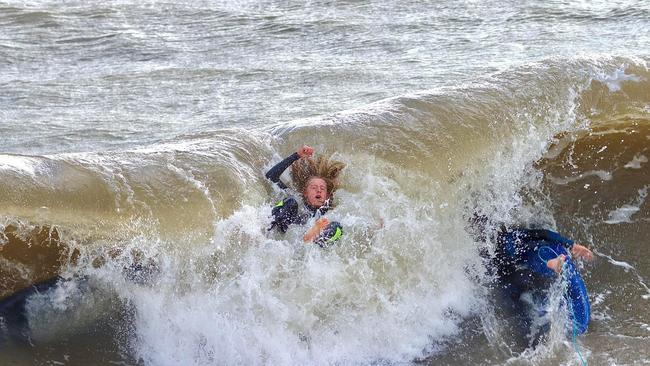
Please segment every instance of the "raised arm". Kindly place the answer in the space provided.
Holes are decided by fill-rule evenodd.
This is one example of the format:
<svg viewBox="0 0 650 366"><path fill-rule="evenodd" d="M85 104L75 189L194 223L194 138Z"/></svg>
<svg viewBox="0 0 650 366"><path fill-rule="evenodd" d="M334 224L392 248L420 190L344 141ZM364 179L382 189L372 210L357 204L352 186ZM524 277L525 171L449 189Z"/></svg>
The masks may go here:
<svg viewBox="0 0 650 366"><path fill-rule="evenodd" d="M288 188L286 184L280 180L280 177L284 171L296 161L301 158L312 156L314 149L304 144L299 150L286 158L271 168L265 175L266 178L277 184L280 188L284 189Z"/></svg>
<svg viewBox="0 0 650 366"><path fill-rule="evenodd" d="M282 174L291 164L299 159L298 153L294 153L271 168L265 175L266 178L277 184L280 188L284 189L288 188L286 184L279 179Z"/></svg>

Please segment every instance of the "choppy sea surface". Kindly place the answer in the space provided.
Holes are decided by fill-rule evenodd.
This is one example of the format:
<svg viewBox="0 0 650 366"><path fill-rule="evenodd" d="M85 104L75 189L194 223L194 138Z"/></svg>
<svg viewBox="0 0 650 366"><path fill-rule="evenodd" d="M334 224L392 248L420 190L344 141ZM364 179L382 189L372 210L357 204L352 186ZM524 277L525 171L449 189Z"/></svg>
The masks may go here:
<svg viewBox="0 0 650 366"><path fill-rule="evenodd" d="M650 248L650 202L650 4L642 1L311 1L307 2L261 1L183 2L145 1L0 1L0 344L0 365L31 365L638 365L650 363ZM574 339L565 333L567 314L552 315L549 332L532 347L493 300L492 282L467 223L476 212L499 224L551 228L595 250L595 261L578 263L590 295L592 318L588 332ZM303 228L293 227L285 236L268 232L270 208L283 195L264 178L265 171L304 143L347 164L330 218L342 222L346 234L336 246L325 250L301 242ZM18 311L9 305L25 290L54 278L60 281L30 294Z"/></svg>

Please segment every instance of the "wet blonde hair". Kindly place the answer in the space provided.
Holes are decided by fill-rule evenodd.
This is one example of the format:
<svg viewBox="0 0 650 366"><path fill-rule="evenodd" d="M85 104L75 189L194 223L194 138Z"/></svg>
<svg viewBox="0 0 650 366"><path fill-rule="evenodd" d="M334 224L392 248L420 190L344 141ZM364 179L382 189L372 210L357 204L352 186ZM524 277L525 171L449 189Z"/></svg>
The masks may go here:
<svg viewBox="0 0 650 366"><path fill-rule="evenodd" d="M296 189L302 194L307 186L309 180L315 177L323 179L326 183L329 197L333 197L333 193L338 189L340 184L338 179L341 172L345 167L345 163L338 161L330 160L330 156L319 156L316 158L303 158L293 163L291 167L291 176Z"/></svg>

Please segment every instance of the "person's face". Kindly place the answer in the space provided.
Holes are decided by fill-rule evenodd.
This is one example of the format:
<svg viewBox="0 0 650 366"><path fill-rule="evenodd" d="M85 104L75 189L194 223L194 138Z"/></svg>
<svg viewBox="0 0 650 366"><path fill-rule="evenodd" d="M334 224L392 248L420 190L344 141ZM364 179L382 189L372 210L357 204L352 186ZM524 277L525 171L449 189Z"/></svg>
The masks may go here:
<svg viewBox="0 0 650 366"><path fill-rule="evenodd" d="M322 179L317 177L312 177L308 182L303 193L304 198L309 205L313 207L319 207L323 206L329 197L328 195L326 182Z"/></svg>

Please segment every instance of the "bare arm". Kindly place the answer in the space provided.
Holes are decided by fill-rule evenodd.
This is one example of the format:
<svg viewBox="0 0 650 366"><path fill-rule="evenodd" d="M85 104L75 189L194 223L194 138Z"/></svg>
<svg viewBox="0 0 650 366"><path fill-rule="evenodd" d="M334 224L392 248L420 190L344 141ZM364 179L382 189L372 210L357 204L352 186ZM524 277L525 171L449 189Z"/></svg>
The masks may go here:
<svg viewBox="0 0 650 366"><path fill-rule="evenodd" d="M326 218L322 217L317 220L313 227L308 230L303 237L304 242L310 242L317 238L320 234L323 229L329 224L329 220Z"/></svg>

